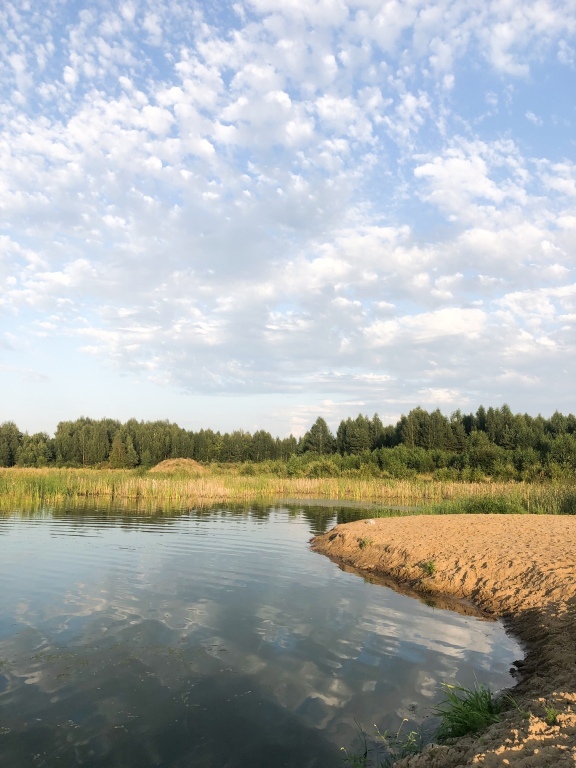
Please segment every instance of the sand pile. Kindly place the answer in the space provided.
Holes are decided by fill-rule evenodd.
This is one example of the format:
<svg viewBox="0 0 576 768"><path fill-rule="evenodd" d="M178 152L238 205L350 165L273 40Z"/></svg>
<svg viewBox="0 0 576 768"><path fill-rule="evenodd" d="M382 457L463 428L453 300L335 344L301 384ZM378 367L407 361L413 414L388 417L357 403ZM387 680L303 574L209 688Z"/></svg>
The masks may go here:
<svg viewBox="0 0 576 768"><path fill-rule="evenodd" d="M356 568L390 577L422 593L445 595L470 599L483 610L504 618L509 629L520 639L526 650L526 658L519 664L520 682L511 692L519 708L512 708L504 713L502 720L477 737L466 737L448 745L429 745L422 754L405 759L397 764L403 768L459 768L465 766L532 768L576 767L576 519L572 517L540 515L446 515L390 518L344 524L312 540L313 549ZM545 707L552 706L559 712L556 725L547 725Z"/></svg>
<svg viewBox="0 0 576 768"><path fill-rule="evenodd" d="M205 468L195 460L187 458L176 458L165 460L156 465L149 470L150 472L178 474L186 473L195 474L201 474L206 472Z"/></svg>

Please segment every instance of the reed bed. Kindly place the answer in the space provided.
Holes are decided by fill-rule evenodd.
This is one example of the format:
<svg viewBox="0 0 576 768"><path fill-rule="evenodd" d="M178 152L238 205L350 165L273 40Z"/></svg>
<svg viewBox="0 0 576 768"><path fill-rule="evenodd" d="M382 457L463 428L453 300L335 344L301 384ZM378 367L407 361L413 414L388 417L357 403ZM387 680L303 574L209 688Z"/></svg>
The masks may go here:
<svg viewBox="0 0 576 768"><path fill-rule="evenodd" d="M324 478L284 478L273 475L248 476L207 471L201 474L162 475L134 470L65 469L32 469L10 468L0 470L0 509L42 504L55 505L74 500L147 502L155 507L181 505L206 506L219 503L270 502L281 499L320 499L374 503L383 506L410 506L429 507L434 513L484 511L552 513L576 513L576 486L511 482L469 482L437 481L422 477L408 480L350 477Z"/></svg>

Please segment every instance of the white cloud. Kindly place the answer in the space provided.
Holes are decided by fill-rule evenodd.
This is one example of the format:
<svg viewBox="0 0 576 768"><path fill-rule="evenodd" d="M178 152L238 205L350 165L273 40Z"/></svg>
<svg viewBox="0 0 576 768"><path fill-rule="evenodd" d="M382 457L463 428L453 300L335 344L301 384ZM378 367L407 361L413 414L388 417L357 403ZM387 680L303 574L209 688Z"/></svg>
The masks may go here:
<svg viewBox="0 0 576 768"><path fill-rule="evenodd" d="M535 90L546 88L543 66L570 67L576 27L576 12L569 2L522 4L448 2L378 3L370 0L273 3L255 0L210 23L199 5L125 2L77 11L48 1L43 21L22 9L0 14L2 68L0 72L0 214L5 225L0 244L0 311L15 336L54 345L63 336L117 371L193 392L309 394L315 404L364 402L377 409L388 403L438 402L499 396L513 379L487 376L489 367L531 380L532 409L545 408L546 385L568 403L571 388L560 378L551 383L529 369L572 354L576 174L571 158L574 117L563 104L545 126L557 132L552 146L536 144L541 110L527 109L525 75L530 72ZM469 87L470 71L484 73L480 90ZM425 349L433 350L436 366L430 367Z"/></svg>

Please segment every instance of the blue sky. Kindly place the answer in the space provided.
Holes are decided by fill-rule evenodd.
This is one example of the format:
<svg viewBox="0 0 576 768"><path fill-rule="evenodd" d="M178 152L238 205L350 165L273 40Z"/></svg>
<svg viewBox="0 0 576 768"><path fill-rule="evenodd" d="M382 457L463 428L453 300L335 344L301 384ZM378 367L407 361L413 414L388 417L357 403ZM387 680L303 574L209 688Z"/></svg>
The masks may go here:
<svg viewBox="0 0 576 768"><path fill-rule="evenodd" d="M14 0L0 10L0 421L12 419L23 429L53 431L58 421L81 416L173 420L188 428L267 429L275 434L302 433L319 414L334 427L345 416L378 412L387 423L413 407L474 410L482 403L534 414L575 411L576 351L576 10L573 0L404 0L253 0L241 2Z"/></svg>

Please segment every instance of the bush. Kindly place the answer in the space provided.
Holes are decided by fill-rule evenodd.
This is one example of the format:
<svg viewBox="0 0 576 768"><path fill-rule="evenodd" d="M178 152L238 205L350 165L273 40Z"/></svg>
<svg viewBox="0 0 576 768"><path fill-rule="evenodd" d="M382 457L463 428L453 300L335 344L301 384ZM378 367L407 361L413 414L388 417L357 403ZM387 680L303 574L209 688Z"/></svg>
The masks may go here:
<svg viewBox="0 0 576 768"><path fill-rule="evenodd" d="M340 470L336 463L335 463L329 458L324 458L309 463L305 468L304 472L306 477L311 478L332 477L336 477L340 475Z"/></svg>

